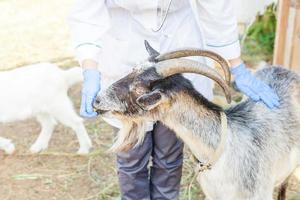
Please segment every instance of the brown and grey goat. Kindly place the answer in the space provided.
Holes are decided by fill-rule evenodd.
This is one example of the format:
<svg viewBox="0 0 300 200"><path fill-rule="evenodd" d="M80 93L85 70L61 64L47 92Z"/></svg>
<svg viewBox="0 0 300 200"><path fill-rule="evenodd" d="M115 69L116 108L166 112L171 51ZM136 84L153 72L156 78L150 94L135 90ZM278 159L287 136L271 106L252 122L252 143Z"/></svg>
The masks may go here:
<svg viewBox="0 0 300 200"><path fill-rule="evenodd" d="M119 151L128 149L143 141L144 133L143 129L145 121L160 121L175 131L177 135L191 150L199 160L208 163L215 158L210 169L199 173L198 180L202 187L207 199L232 200L271 200L274 187L283 183L300 163L300 76L286 69L278 67L269 67L257 72L256 76L274 89L280 98L280 108L270 110L262 102L254 102L250 98L225 110L206 99L194 89L192 85L181 73L195 73L206 76L217 82L222 88L228 101L231 99L229 90L230 74L226 61L219 56L211 52L194 49L185 49L160 55L156 54L150 58L148 63L113 84L109 88L98 95L94 105L98 112L105 116L113 116L123 121L123 125L113 149ZM225 73L225 79L216 71L201 63L181 58L188 56L208 56L221 64Z"/></svg>

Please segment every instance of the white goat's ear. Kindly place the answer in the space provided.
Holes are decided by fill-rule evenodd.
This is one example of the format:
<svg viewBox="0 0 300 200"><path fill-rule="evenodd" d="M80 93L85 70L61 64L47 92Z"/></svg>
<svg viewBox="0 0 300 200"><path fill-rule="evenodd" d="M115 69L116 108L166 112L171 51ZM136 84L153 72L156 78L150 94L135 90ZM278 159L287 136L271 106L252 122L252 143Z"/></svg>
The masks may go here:
<svg viewBox="0 0 300 200"><path fill-rule="evenodd" d="M146 110L150 110L154 108L160 104L162 99L163 95L159 90L155 90L148 93L144 94L137 98L136 102L142 109Z"/></svg>

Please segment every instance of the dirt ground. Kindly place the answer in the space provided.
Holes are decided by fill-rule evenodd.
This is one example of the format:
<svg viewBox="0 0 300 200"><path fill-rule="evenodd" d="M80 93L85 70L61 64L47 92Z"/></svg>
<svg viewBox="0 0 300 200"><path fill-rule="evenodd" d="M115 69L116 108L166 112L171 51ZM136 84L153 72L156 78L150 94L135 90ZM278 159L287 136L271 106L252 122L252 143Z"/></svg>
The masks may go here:
<svg viewBox="0 0 300 200"><path fill-rule="evenodd" d="M38 135L40 128L33 118L25 121L0 125L0 135L12 139L16 146L16 152L12 155L7 156L0 152L0 200L107 200L114 199L119 196L119 190L117 180L114 155L107 153L113 137L111 128L99 119L93 120L86 120L85 124L94 146L92 152L86 156L79 156L75 154L78 147L77 139L71 130L58 124L51 140L48 150L38 154L31 154L28 150ZM78 64L73 60L69 32L65 19L73 1L69 0L38 0L0 0L0 61L0 70L5 70L40 61L49 61L57 63L64 68ZM205 199L198 184L193 181L194 174L192 162L189 158L189 153L186 149L185 153L184 168L181 190L181 199L186 200ZM288 189L288 200L300 200L300 183L293 178ZM69 94L72 99L77 110L79 105L80 84L70 89Z"/></svg>

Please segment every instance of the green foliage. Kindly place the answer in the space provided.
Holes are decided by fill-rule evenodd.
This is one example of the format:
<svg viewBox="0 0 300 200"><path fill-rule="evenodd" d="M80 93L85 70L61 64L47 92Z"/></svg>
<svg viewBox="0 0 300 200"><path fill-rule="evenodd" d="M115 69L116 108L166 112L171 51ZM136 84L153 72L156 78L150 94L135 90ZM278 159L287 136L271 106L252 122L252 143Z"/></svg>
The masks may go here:
<svg viewBox="0 0 300 200"><path fill-rule="evenodd" d="M253 23L249 27L246 32L245 36L242 42L242 52L244 60L253 63L263 60L268 61L272 60L273 54L275 37L276 29L276 8L274 3L267 6L263 14L258 13Z"/></svg>

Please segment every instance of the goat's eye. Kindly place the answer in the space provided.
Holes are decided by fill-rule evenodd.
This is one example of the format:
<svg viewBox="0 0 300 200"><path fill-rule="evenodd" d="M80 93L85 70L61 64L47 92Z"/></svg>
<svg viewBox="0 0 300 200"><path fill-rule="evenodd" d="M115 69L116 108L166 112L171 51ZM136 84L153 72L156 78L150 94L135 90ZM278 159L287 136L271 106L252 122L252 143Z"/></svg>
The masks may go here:
<svg viewBox="0 0 300 200"><path fill-rule="evenodd" d="M144 94L145 93L145 89L141 87L137 87L136 89L135 87L135 93L139 95Z"/></svg>

